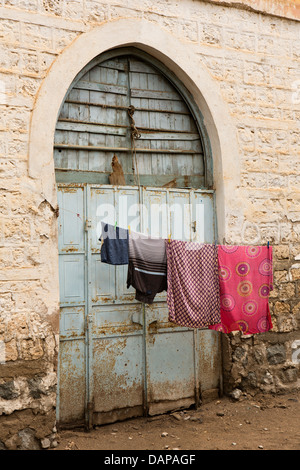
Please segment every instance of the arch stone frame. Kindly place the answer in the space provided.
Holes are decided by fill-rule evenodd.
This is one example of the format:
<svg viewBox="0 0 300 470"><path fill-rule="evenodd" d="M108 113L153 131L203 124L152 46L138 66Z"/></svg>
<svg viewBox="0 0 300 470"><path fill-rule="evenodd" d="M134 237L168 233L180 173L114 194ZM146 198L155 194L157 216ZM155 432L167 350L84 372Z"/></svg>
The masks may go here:
<svg viewBox="0 0 300 470"><path fill-rule="evenodd" d="M236 129L232 122L227 106L221 95L218 83L211 77L202 62L199 53L189 43L185 43L156 25L145 20L130 18L107 22L81 35L63 51L53 63L40 89L33 109L30 130L28 170L30 178L35 180L36 190L40 192L42 199L48 201L53 208L57 208L57 199L53 152L54 136L57 119L66 95L81 72L100 55L116 48L125 47L133 47L140 51L149 54L158 65L162 64L173 84L182 83L189 96L187 97L200 127L199 131L204 137L204 146L207 159L206 166L207 185L215 189L218 233L218 239L222 241L226 234L226 215L230 207L236 206L239 177L240 173Z"/></svg>

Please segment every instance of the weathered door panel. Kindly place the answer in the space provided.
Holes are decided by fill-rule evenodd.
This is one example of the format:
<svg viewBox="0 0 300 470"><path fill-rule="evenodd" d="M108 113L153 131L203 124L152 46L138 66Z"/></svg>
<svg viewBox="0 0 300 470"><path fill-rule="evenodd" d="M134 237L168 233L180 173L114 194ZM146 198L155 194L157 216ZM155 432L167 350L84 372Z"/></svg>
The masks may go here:
<svg viewBox="0 0 300 470"><path fill-rule="evenodd" d="M168 200L169 204L170 218L170 233L172 238L185 241L189 241L193 239L193 235L192 214L193 203L191 199L191 192L182 190L181 191L175 190L170 190Z"/></svg>
<svg viewBox="0 0 300 470"><path fill-rule="evenodd" d="M127 266L112 266L101 262L100 249L101 220L164 238L169 237L211 243L214 239L214 226L213 222L214 204L212 192L149 188L122 188L92 185L73 187L63 185L58 189L61 213L59 222L60 244L61 328L60 373L60 422L83 421L87 407L93 410L93 424L100 424L146 413L154 414L199 403L199 394L218 389L220 381L219 335L211 330L193 330L169 323L165 292L158 294L153 305L142 305L134 299L135 290L126 288Z"/></svg>
<svg viewBox="0 0 300 470"><path fill-rule="evenodd" d="M116 191L115 196L116 220L119 225L124 228L127 228L132 231L141 232L141 219L140 212L141 208L140 203L140 191L136 188L127 187L127 188ZM116 267L116 298L118 302L134 302L135 290L131 285L127 290L127 265Z"/></svg>
<svg viewBox="0 0 300 470"><path fill-rule="evenodd" d="M59 359L60 367L58 377L59 381L58 418L58 425L62 426L71 425L81 425L85 424L86 396L86 383L85 379L87 371L86 366L86 352L84 339L80 338L73 338L69 340L60 339Z"/></svg>
<svg viewBox="0 0 300 470"><path fill-rule="evenodd" d="M197 338L198 360L198 372L201 396L203 401L211 398L215 398L219 395L222 383L222 369L221 346L221 338L218 332L208 329L198 330Z"/></svg>
<svg viewBox="0 0 300 470"><path fill-rule="evenodd" d="M195 242L206 243L211 243L215 242L217 236L216 219L215 210L214 191L194 191L191 196L193 200L192 212L193 228L194 233L193 235L193 239Z"/></svg>
<svg viewBox="0 0 300 470"><path fill-rule="evenodd" d="M93 308L92 317L92 329L90 339L90 372L91 376L90 391L93 398L93 424L102 424L134 416L141 416L144 411L144 350L142 305L116 305L114 306L102 306Z"/></svg>
<svg viewBox="0 0 300 470"><path fill-rule="evenodd" d="M59 368L58 422L66 424L84 423L85 418L86 384L85 378L87 370L86 365L85 327L86 307L86 292L85 275L86 271L85 256L84 222L85 218L85 195L83 186L60 186L58 190L58 201L60 210L58 222L59 238L59 267L60 289L60 335Z"/></svg>
<svg viewBox="0 0 300 470"><path fill-rule="evenodd" d="M87 208L90 225L88 236L89 251L88 258L91 268L89 291L89 383L89 399L93 407L93 424L100 424L143 414L144 404L144 364L143 321L141 305L133 302L135 292L132 288L126 290L127 266L113 266L101 262L99 238L101 234L101 221L126 228L133 220L131 213L139 201L139 192L137 188L119 189L110 186L106 187L88 186L87 193Z"/></svg>
<svg viewBox="0 0 300 470"><path fill-rule="evenodd" d="M196 389L194 342L194 331L173 325L168 322L168 309L164 304L158 303L150 306L145 306L145 315L147 327L146 332L147 394L147 410L150 415L166 412L181 407L188 407L197 402Z"/></svg>
<svg viewBox="0 0 300 470"><path fill-rule="evenodd" d="M101 222L106 217L108 223L115 225L115 215L114 211L115 197L113 189L105 189L88 186L87 191L87 216L89 225L88 236L88 259L89 287L89 302L90 306L99 303L115 302L116 294L116 280L115 267L105 263L101 263L101 259L100 255L101 245L99 238L101 234Z"/></svg>

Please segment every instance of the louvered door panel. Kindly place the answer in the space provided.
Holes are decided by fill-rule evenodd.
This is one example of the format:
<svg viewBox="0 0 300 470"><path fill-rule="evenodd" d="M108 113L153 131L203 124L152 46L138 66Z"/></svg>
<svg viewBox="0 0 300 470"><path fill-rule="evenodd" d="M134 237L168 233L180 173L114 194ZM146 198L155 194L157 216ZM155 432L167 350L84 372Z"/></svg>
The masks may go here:
<svg viewBox="0 0 300 470"><path fill-rule="evenodd" d="M128 55L106 61L95 66L78 80L66 98L57 123L55 138L55 164L58 181L66 181L70 178L91 183L104 184L109 183L108 177L112 170L111 163L113 155L117 155L125 173L126 184L131 185L137 184L154 186L189 187L203 187L204 177L203 152L199 133L190 111L181 96L171 83L153 66L136 57ZM141 138L134 140L130 139L131 124L135 124ZM128 106L134 106L133 123L128 116ZM65 169L72 170L72 173L66 173Z"/></svg>

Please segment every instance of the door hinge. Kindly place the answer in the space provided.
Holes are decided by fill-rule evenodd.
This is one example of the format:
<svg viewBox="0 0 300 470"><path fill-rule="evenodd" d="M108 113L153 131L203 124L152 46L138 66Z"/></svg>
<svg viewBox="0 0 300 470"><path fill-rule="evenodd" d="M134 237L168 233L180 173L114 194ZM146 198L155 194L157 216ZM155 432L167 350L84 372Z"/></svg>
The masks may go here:
<svg viewBox="0 0 300 470"><path fill-rule="evenodd" d="M91 228L92 224L90 219L86 219L85 224L85 231L88 231L89 228Z"/></svg>

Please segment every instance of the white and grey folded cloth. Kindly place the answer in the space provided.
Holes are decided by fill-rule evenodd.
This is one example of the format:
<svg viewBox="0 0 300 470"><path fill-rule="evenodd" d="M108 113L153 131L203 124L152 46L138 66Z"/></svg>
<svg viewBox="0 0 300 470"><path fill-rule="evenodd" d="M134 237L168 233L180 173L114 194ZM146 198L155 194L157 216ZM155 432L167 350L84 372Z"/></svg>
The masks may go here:
<svg viewBox="0 0 300 470"><path fill-rule="evenodd" d="M167 262L165 240L157 238L152 238L141 234L133 233L129 238L129 258L127 284L127 288L133 286L136 290L136 300L150 304L152 303L157 293L167 290Z"/></svg>

